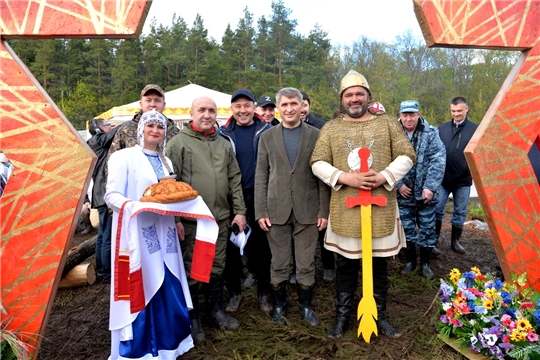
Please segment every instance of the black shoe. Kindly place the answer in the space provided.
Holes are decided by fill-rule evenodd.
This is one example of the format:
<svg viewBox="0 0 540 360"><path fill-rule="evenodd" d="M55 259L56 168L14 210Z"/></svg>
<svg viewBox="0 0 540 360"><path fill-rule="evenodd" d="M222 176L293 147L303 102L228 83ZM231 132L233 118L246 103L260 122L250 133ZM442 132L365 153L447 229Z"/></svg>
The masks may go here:
<svg viewBox="0 0 540 360"><path fill-rule="evenodd" d="M406 275L412 273L416 268L416 262L407 262L406 266L405 267L401 272L401 274Z"/></svg>
<svg viewBox="0 0 540 360"><path fill-rule="evenodd" d="M433 278L434 274L430 267L428 263L425 263L421 265L422 275L427 278L429 279Z"/></svg>
<svg viewBox="0 0 540 360"><path fill-rule="evenodd" d="M429 265L431 256L433 249L434 248L426 247L420 247L420 259L421 269L423 276L429 279L431 279L434 275L432 270L431 270Z"/></svg>
<svg viewBox="0 0 540 360"><path fill-rule="evenodd" d="M351 326L350 314L351 314L353 305L352 305L354 294L352 293L337 293L337 298L338 302L336 308L336 318L333 326L327 333L326 337L333 339L341 338L346 330Z"/></svg>
<svg viewBox="0 0 540 360"><path fill-rule="evenodd" d="M234 294L230 296L229 303L225 310L227 312L235 312L238 310L240 303L243 298L242 292L237 294Z"/></svg>
<svg viewBox="0 0 540 360"><path fill-rule="evenodd" d="M226 314L223 310L220 309L210 314L210 318L215 326L222 330L231 330L233 331L238 329L240 325L239 321L232 317Z"/></svg>
<svg viewBox="0 0 540 360"><path fill-rule="evenodd" d="M200 322L200 319L191 319L191 327L192 337L195 343L200 343L204 342L205 338L205 335Z"/></svg>
<svg viewBox="0 0 540 360"><path fill-rule="evenodd" d="M333 269L324 269L324 273L323 278L324 281L330 281L328 282L334 281L335 277L335 270Z"/></svg>
<svg viewBox="0 0 540 360"><path fill-rule="evenodd" d="M432 258L437 259L442 255L442 251L441 251L436 247L434 247L431 254L432 254Z"/></svg>
<svg viewBox="0 0 540 360"><path fill-rule="evenodd" d="M285 323L285 317L284 319L286 300L286 281L278 284L272 284L272 293L273 303L272 322L284 325Z"/></svg>
<svg viewBox="0 0 540 360"><path fill-rule="evenodd" d="M258 296L260 310L266 313L271 313L273 309L273 307L270 301L269 300L269 295L267 294L263 294Z"/></svg>
<svg viewBox="0 0 540 360"><path fill-rule="evenodd" d="M460 254L465 254L466 252L465 250L460 243L460 239L462 235L463 229L463 225L458 225L452 224L451 242L451 246L452 250Z"/></svg>
<svg viewBox="0 0 540 360"><path fill-rule="evenodd" d="M451 246L452 250L460 254L465 254L466 252L466 251L462 246L459 241L460 240L455 239L452 239L451 244Z"/></svg>
<svg viewBox="0 0 540 360"><path fill-rule="evenodd" d="M401 273L405 275L411 273L416 269L417 263L416 247L416 243L413 242L407 241L407 246L405 250L407 261L405 268L403 269Z"/></svg>
<svg viewBox="0 0 540 360"><path fill-rule="evenodd" d="M301 315L301 319L305 321L312 326L319 326L319 320L317 316L311 307L312 293L313 295L313 288L299 283L297 289L299 306Z"/></svg>
<svg viewBox="0 0 540 360"><path fill-rule="evenodd" d="M397 330L390 325L386 320L387 319L381 319L377 321L377 326L379 333L380 333L392 338L398 338L402 336L402 333Z"/></svg>
<svg viewBox="0 0 540 360"><path fill-rule="evenodd" d="M228 315L222 310L223 302L223 291L224 281L222 276L211 276L207 289L206 296L206 305L208 316L212 323L217 327L223 330L237 330L241 324L236 319Z"/></svg>

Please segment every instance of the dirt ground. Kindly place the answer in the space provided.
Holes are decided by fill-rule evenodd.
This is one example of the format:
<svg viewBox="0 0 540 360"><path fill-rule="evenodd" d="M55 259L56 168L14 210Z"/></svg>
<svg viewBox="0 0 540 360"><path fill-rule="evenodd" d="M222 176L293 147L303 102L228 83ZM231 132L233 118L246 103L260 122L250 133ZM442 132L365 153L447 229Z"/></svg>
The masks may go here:
<svg viewBox="0 0 540 360"><path fill-rule="evenodd" d="M332 326L335 314L335 292L332 283L322 281L322 264L317 260L316 285L312 306L322 322L319 327L311 327L301 321L296 303L297 298L295 286L289 285L287 299L287 324L283 326L272 323L270 317L258 310L255 287L244 289L244 298L239 310L234 316L242 323L240 329L235 332L222 331L211 327L203 317L203 324L207 340L184 355L182 359L463 359L460 355L437 338L438 307L434 300L438 289L439 278L446 277L451 267L466 271L476 265L484 272L496 272L497 260L488 230L480 230L471 225L465 226L462 242L468 253L460 255L450 250L450 222L448 213L443 226L439 247L444 253L442 257L431 262L435 277L431 280L425 279L418 273L407 276L399 274L404 265L398 257L389 262L390 287L387 313L388 321L405 334L395 341L382 335L372 339L370 345L356 337L357 321L342 339L334 340L326 338L326 331ZM107 359L110 349L110 334L108 329L110 284L99 282L89 286L58 291L39 355L40 360L65 359ZM85 236L77 236L74 240L74 245L83 241L96 233ZM356 297L361 296L361 283Z"/></svg>

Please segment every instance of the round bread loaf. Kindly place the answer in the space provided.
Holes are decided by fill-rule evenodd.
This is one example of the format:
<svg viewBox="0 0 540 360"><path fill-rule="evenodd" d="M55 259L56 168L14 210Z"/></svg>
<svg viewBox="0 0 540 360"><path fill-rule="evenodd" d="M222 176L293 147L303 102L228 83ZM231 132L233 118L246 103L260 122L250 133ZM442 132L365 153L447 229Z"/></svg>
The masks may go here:
<svg viewBox="0 0 540 360"><path fill-rule="evenodd" d="M145 202L168 203L181 201L195 199L199 193L186 183L168 179L159 182L148 187L144 192L140 201Z"/></svg>

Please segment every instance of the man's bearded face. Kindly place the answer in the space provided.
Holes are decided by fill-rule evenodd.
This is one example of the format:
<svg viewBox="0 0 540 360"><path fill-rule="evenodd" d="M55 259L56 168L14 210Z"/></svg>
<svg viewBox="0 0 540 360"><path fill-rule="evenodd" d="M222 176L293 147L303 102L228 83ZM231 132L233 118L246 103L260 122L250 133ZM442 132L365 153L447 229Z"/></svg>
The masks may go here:
<svg viewBox="0 0 540 360"><path fill-rule="evenodd" d="M360 118L367 112L368 104L370 97L369 92L364 88L360 86L356 86L345 89L342 95L342 106L348 116L352 118Z"/></svg>

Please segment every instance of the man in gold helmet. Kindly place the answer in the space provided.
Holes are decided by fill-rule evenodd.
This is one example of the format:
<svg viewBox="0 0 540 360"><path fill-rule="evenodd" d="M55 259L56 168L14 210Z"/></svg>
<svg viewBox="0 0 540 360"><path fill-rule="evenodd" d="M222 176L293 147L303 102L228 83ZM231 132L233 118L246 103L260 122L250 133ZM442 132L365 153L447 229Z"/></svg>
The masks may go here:
<svg viewBox="0 0 540 360"><path fill-rule="evenodd" d="M396 338L402 335L387 322L385 313L388 286L387 267L387 258L397 254L406 241L400 221L394 185L412 168L416 160L415 152L396 119L384 113L384 109L379 104L371 102L371 90L365 77L352 69L342 80L340 91L342 116L329 122L321 129L310 163L314 174L331 187L330 214L324 246L328 249L337 253L335 286L337 293L336 321L326 336L330 338L340 338L350 323L350 317L353 307L354 293L357 287L358 275L362 256L360 212L358 208L346 208L345 199L350 196L358 196L359 189L371 191L371 196L384 196L388 199L385 207L372 206L373 250L373 289L378 312L377 326L379 333ZM371 155L368 160L369 172L359 172L359 148L369 148Z"/></svg>

